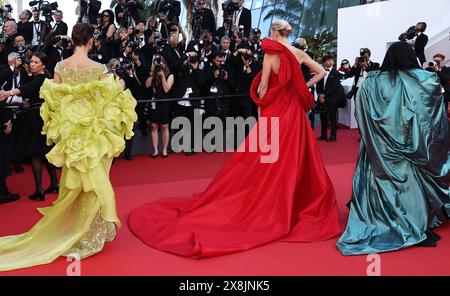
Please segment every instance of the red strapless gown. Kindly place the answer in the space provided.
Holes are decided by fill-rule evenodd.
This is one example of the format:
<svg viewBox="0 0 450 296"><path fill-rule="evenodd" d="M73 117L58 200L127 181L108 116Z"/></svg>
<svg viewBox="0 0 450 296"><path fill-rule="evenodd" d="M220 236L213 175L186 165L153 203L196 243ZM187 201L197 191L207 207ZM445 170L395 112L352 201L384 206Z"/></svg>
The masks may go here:
<svg viewBox="0 0 450 296"><path fill-rule="evenodd" d="M334 188L326 171L313 133L310 127L305 111L312 107L313 99L304 81L300 67L294 55L284 45L266 38L262 45L266 53L279 55L281 65L278 75L272 73L270 80L270 90L262 100L258 99L256 92L261 80L260 72L252 85L251 95L253 99L261 108L261 117L279 117L279 159L274 163L261 163L261 152L236 152L224 166L204 192L189 198L165 198L144 205L132 211L129 217L129 225L133 233L145 243L154 248L183 256L202 257L213 256L242 251L275 241L300 242L312 242L330 239L340 233L340 226ZM247 146L249 138L242 144Z"/></svg>

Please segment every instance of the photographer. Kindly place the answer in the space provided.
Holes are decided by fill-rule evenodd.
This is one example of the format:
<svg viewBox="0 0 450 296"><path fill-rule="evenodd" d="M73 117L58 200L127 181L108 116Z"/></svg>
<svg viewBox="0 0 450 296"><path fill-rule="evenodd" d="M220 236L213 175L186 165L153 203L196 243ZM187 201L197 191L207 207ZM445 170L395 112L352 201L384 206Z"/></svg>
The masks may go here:
<svg viewBox="0 0 450 296"><path fill-rule="evenodd" d="M139 48L134 48L131 54L131 64L127 61L121 65L120 69L118 73L124 81L126 88L130 90L133 96L138 102L144 100L145 100L147 90L145 84L146 79L149 72L149 68L143 63L140 61L144 58L140 58L142 54ZM148 135L146 127L146 119L147 117L144 113L145 104L138 104L136 107L136 112L138 115L139 124L139 128L144 136ZM133 158L132 154L133 138L126 141L126 146L124 152L124 159L128 160L132 160Z"/></svg>
<svg viewBox="0 0 450 296"><path fill-rule="evenodd" d="M149 18L147 21L146 29L144 33L146 40L150 40L149 39L153 34L153 33L157 31L157 23L155 17L151 16L153 17L149 17Z"/></svg>
<svg viewBox="0 0 450 296"><path fill-rule="evenodd" d="M76 12L79 16L78 21L78 23L86 23L91 25L92 26L98 26L97 17L101 8L102 4L100 1L96 0L80 0L80 4L82 5L77 7Z"/></svg>
<svg viewBox="0 0 450 296"><path fill-rule="evenodd" d="M91 50L89 53L89 57L93 60L106 65L109 60L113 57L110 52L109 53L104 45L104 44L102 36L99 34L94 34L93 39L93 45Z"/></svg>
<svg viewBox="0 0 450 296"><path fill-rule="evenodd" d="M141 21L138 10L145 10L142 4L134 0L117 0L117 4L115 8L116 21L120 27L124 27L126 28L131 27L135 27L137 23Z"/></svg>
<svg viewBox="0 0 450 296"><path fill-rule="evenodd" d="M317 140L322 141L333 142L337 140L337 122L338 108L346 104L346 99L344 90L341 84L341 76L334 66L334 57L330 55L323 58L323 66L326 71L326 75L317 85L317 93L319 97L319 103L326 105L326 112L322 112L320 115L321 123L321 135ZM329 121L331 124L330 138L327 137Z"/></svg>
<svg viewBox="0 0 450 296"><path fill-rule="evenodd" d="M115 44L114 39L116 31L116 27L114 23L114 13L110 10L104 10L101 15L102 15L102 24L100 27L102 40L107 52L109 53L113 53L115 48Z"/></svg>
<svg viewBox="0 0 450 296"><path fill-rule="evenodd" d="M196 53L191 52L187 54L187 60L183 63L183 68L179 74L175 79L176 82L174 88L173 96L177 98L184 98L187 100L180 101L174 104L175 114L176 117L181 116L187 118L191 124L191 135L187 139L191 140L190 144L183 143L185 147L189 146L189 150L185 150L186 155L190 156L194 155L194 138L195 132L202 133L202 131L195 131L194 120L195 112L199 112L203 102L199 100L188 100L192 97L201 97L201 89L205 82L205 79L203 71L199 69L199 61Z"/></svg>
<svg viewBox="0 0 450 296"><path fill-rule="evenodd" d="M30 21L32 17L32 13L30 10L24 9L19 16L20 21L17 23L18 27L17 29L18 33L22 35L25 39L27 44L31 44L33 37L33 23L31 22Z"/></svg>
<svg viewBox="0 0 450 296"><path fill-rule="evenodd" d="M33 28L33 35L31 43L36 49L40 42L43 29L44 25L43 21L40 18L40 13L35 7L32 11L33 20L31 21Z"/></svg>
<svg viewBox="0 0 450 296"><path fill-rule="evenodd" d="M20 86L9 91L0 91L0 100L4 100L9 97L14 96L22 96L25 110L26 110L23 130L16 147L16 151L17 155L31 157L34 179L36 188L35 193L29 196L29 199L43 201L45 200L44 191L42 187L42 166L45 161L48 172L51 178L51 184L50 188L56 187L58 183L55 167L46 161L45 156L49 151L49 147L46 144L46 137L41 134L43 126L43 121L40 115L40 107L44 100L39 97L39 91L45 79L50 77L48 72L46 71L47 57L44 53L35 52L31 61L30 68L33 75L33 79L25 84L21 84Z"/></svg>
<svg viewBox="0 0 450 296"><path fill-rule="evenodd" d="M8 54L14 51L14 43L13 39L15 35L17 32L17 25L15 21L11 20L7 20L4 24L3 29L4 39L1 41L0 46L0 64L7 65L8 63L8 59L7 61Z"/></svg>
<svg viewBox="0 0 450 296"><path fill-rule="evenodd" d="M231 46L231 38L227 36L225 36L221 38L219 51L220 51L224 52L225 56L225 64L228 64L230 60L233 53L230 48Z"/></svg>
<svg viewBox="0 0 450 296"><path fill-rule="evenodd" d="M214 14L211 9L205 7L205 0L197 0L195 3L195 7L192 18L193 40L198 39L201 31L206 30L210 32L216 32L216 23Z"/></svg>
<svg viewBox="0 0 450 296"><path fill-rule="evenodd" d="M11 122L14 128L12 132L7 136L4 137L4 145L6 145L8 169L8 171L12 164L15 172L20 173L24 171L21 165L23 160L20 156L15 153L17 143L22 131L24 120L24 116L22 110L19 106L4 106L11 114ZM32 78L28 73L24 66L24 61L25 57L20 55L21 54L15 52L9 54L8 57L9 68L4 70L2 68L3 74L1 75L0 84L6 92L19 87L23 84L27 84ZM20 104L24 101L21 96L10 96L3 102L6 104ZM29 72L29 65L26 66Z"/></svg>
<svg viewBox="0 0 450 296"><path fill-rule="evenodd" d="M354 80L351 92L347 94L347 98L351 99L352 97L356 96L358 90L366 78L369 72L380 69L379 63L375 63L370 60L371 52L368 48L360 48L360 56L355 59L355 63L351 69L348 73L344 78L350 78L354 77Z"/></svg>
<svg viewBox="0 0 450 296"><path fill-rule="evenodd" d="M424 22L419 22L414 26L410 27L407 31L399 36L399 40L406 42L413 46L421 66L426 62L425 53L425 48L428 43L428 36L424 34L424 33L428 25Z"/></svg>
<svg viewBox="0 0 450 296"><path fill-rule="evenodd" d="M150 116L153 151L152 158L156 158L159 154L158 150L159 136L158 131L160 126L162 131L162 142L163 146L162 157L167 159L168 155L169 138L170 108L170 104L167 102L151 102L148 106ZM150 75L146 81L146 87L153 89L153 99L165 99L170 97L169 94L174 84L174 77L171 73L168 65L164 58L160 55L155 55L152 65Z"/></svg>
<svg viewBox="0 0 450 296"><path fill-rule="evenodd" d="M251 11L248 9L244 7L244 0L237 0L237 4L238 8L233 14L233 16L232 27L237 28L243 28L243 31L244 37L248 38L249 37L252 23L252 18Z"/></svg>
<svg viewBox="0 0 450 296"><path fill-rule="evenodd" d="M169 66L171 73L177 76L180 74L183 68L183 64L187 57L182 54L184 54L183 49L179 41L179 34L178 30L171 33L168 46L165 46L162 52L162 55L166 61Z"/></svg>
<svg viewBox="0 0 450 296"><path fill-rule="evenodd" d="M249 44L251 51L259 56L264 56L264 54L261 45L261 32L259 28L255 28L251 30L249 41Z"/></svg>
<svg viewBox="0 0 450 296"><path fill-rule="evenodd" d="M257 73L262 69L262 65L254 60L254 54L250 48L246 47L241 47L233 55L231 66L234 71L234 78L236 82L237 90L237 94L246 95L245 97L232 100L232 105L233 113L236 117L240 116L245 119L251 116L257 117L258 108L253 102L249 95L252 82Z"/></svg>
<svg viewBox="0 0 450 296"><path fill-rule="evenodd" d="M444 66L445 60L446 57L442 54L438 53L433 56L433 61L428 64L428 66L427 70L433 72L437 73L438 76L440 80L443 91L445 101L446 111L448 110L448 107L450 99L450 68Z"/></svg>
<svg viewBox="0 0 450 296"><path fill-rule="evenodd" d="M147 41L145 37L145 25L143 22L139 22L134 30L134 41L136 42L137 48L142 49L147 43Z"/></svg>
<svg viewBox="0 0 450 296"><path fill-rule="evenodd" d="M228 67L224 63L225 54L222 52L217 52L213 57L213 64L205 66L205 84L207 88L207 96L217 96L216 100L207 100L206 105L207 113L219 117L223 120L229 114L231 103L229 98L225 99L221 97L225 96L235 94L236 88L236 83Z"/></svg>
<svg viewBox="0 0 450 296"><path fill-rule="evenodd" d="M62 35L66 36L68 32L68 27L66 23L62 20L63 18L63 12L60 10L55 10L54 14L54 24L51 30L52 37L55 36Z"/></svg>

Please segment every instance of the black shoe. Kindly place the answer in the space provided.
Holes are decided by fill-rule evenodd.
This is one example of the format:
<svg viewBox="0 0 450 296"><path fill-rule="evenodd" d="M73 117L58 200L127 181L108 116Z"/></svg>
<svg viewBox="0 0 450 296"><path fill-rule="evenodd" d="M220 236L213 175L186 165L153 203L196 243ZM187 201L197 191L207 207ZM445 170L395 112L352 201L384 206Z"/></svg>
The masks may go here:
<svg viewBox="0 0 450 296"><path fill-rule="evenodd" d="M158 153L154 154L152 154L151 157L152 159L156 159L158 157Z"/></svg>
<svg viewBox="0 0 450 296"><path fill-rule="evenodd" d="M337 141L337 138L335 137L331 137L327 139L327 142L333 142Z"/></svg>
<svg viewBox="0 0 450 296"><path fill-rule="evenodd" d="M164 151L162 154L162 158L168 158L169 155L167 154L170 152L168 152L165 154L164 155Z"/></svg>
<svg viewBox="0 0 450 296"><path fill-rule="evenodd" d="M424 233L428 236L427 237L436 242L442 239L441 238L438 234L437 234L431 230L428 230Z"/></svg>
<svg viewBox="0 0 450 296"><path fill-rule="evenodd" d="M189 151L191 152L186 152L186 156L192 156L196 154L194 151Z"/></svg>
<svg viewBox="0 0 450 296"><path fill-rule="evenodd" d="M124 159L130 161L132 161L134 159L132 155L124 155Z"/></svg>
<svg viewBox="0 0 450 296"><path fill-rule="evenodd" d="M54 193L58 194L59 192L59 184L55 185L51 185L46 189L42 192L45 194L49 194Z"/></svg>
<svg viewBox="0 0 450 296"><path fill-rule="evenodd" d="M416 245L419 247L435 247L437 246L437 242L432 239L428 237L426 239L418 244Z"/></svg>
<svg viewBox="0 0 450 296"><path fill-rule="evenodd" d="M14 166L14 170L15 172L20 174L23 173L24 173L24 168L22 166L18 165L16 166Z"/></svg>
<svg viewBox="0 0 450 296"><path fill-rule="evenodd" d="M327 139L327 137L322 135L316 139L319 141L326 141Z"/></svg>
<svg viewBox="0 0 450 296"><path fill-rule="evenodd" d="M45 201L45 196L43 192L35 192L34 194L29 196L29 199L32 200L37 200L43 202L41 201Z"/></svg>
<svg viewBox="0 0 450 296"><path fill-rule="evenodd" d="M16 201L16 200L20 199L20 196L18 194L8 193L6 194L4 194L0 195L0 204L2 204Z"/></svg>

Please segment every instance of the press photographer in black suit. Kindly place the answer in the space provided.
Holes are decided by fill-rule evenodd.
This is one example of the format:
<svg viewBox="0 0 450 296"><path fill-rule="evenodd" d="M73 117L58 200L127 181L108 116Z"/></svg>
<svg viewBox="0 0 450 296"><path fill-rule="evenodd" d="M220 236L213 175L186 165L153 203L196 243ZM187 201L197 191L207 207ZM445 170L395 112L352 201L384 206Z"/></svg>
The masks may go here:
<svg viewBox="0 0 450 296"><path fill-rule="evenodd" d="M124 28L133 27L142 20L139 14L139 10L145 10L142 4L134 0L117 0L117 4L115 8L116 21L120 27L126 27Z"/></svg>
<svg viewBox="0 0 450 296"><path fill-rule="evenodd" d="M244 27L244 36L248 38L249 38L250 33L252 24L252 18L251 11L248 9L244 7L244 0L237 0L239 10L235 11L233 15L233 27L238 28L242 26Z"/></svg>
<svg viewBox="0 0 450 296"><path fill-rule="evenodd" d="M371 54L370 49L366 48L360 48L360 56L355 59L355 63L347 75L340 77L345 79L354 77L354 81L351 92L347 94L347 98L351 98L355 96L359 88L362 84L366 78L369 72L380 69L380 64L370 60Z"/></svg>
<svg viewBox="0 0 450 296"><path fill-rule="evenodd" d="M8 152L8 174L13 166L16 173L21 173L24 171L21 165L23 161L22 157L14 152L16 151L15 147L17 142L20 137L24 123L24 114L19 106L6 106L4 107L12 113L12 123L14 127L13 132L6 136L4 136L4 144ZM0 79L0 85L2 85L4 90L9 91L19 87L23 84L27 84L33 77L29 75L26 70L30 66L22 59L26 59L25 56L21 56L19 53L13 52L8 55L9 68L2 70L3 72ZM23 102L22 97L20 96L9 96L4 102L7 104L19 104Z"/></svg>
<svg viewBox="0 0 450 296"><path fill-rule="evenodd" d="M410 27L407 31L399 36L399 40L406 42L413 46L416 53L416 55L420 62L421 67L426 61L425 53L424 51L429 39L424 33L428 25L424 22L419 22L414 26Z"/></svg>
<svg viewBox="0 0 450 296"><path fill-rule="evenodd" d="M31 44L33 37L33 23L30 22L31 18L32 18L32 14L30 10L25 9L19 16L20 21L17 23L18 27L17 29L18 33L22 35L25 39L27 44Z"/></svg>
<svg viewBox="0 0 450 296"><path fill-rule="evenodd" d="M195 153L194 146L194 136L195 132L199 133L201 136L202 130L195 131L194 120L195 113L200 112L200 108L202 105L202 101L198 100L189 100L189 98L201 97L201 89L205 82L204 72L199 69L199 61L196 52L190 52L183 56L186 58L181 71L175 78L175 80L173 96L177 98L184 98L187 100L179 101L174 106L176 118L180 116L187 118L190 122L191 126L191 135L187 138L191 140L189 147L190 149L185 152L187 156L191 156ZM182 143L187 146L189 144Z"/></svg>
<svg viewBox="0 0 450 296"><path fill-rule="evenodd" d="M87 23L91 25L92 26L96 26L98 22L97 21L97 17L101 8L102 4L100 1L96 0L80 0L81 6L77 7L77 11L79 15L79 17L78 22Z"/></svg>
<svg viewBox="0 0 450 296"><path fill-rule="evenodd" d="M323 58L323 66L327 73L325 77L317 85L317 93L319 97L319 103L325 104L327 112L320 113L321 125L321 135L317 140L322 141L333 142L337 140L337 117L338 107L345 106L346 100L345 93L340 81L342 76L336 69L334 66L334 57L330 55ZM328 123L330 121L331 127L330 138L327 137L328 129Z"/></svg>

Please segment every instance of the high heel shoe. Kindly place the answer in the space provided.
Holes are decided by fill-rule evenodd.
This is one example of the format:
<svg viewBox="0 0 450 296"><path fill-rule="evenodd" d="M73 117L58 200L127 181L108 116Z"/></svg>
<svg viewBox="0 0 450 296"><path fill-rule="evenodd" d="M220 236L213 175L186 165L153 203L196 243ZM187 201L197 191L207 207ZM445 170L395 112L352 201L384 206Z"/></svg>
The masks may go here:
<svg viewBox="0 0 450 296"><path fill-rule="evenodd" d="M152 159L156 159L158 157L158 153L154 154L152 154L151 157Z"/></svg>
<svg viewBox="0 0 450 296"><path fill-rule="evenodd" d="M168 158L168 156L169 156L167 152L166 153L165 155L163 151L162 158Z"/></svg>
<svg viewBox="0 0 450 296"><path fill-rule="evenodd" d="M56 193L57 195L59 192L59 184L55 185L51 185L46 189L45 189L43 193L46 194Z"/></svg>
<svg viewBox="0 0 450 296"><path fill-rule="evenodd" d="M35 193L29 196L28 198L31 200L44 201L45 201L45 196L44 192L35 192Z"/></svg>

